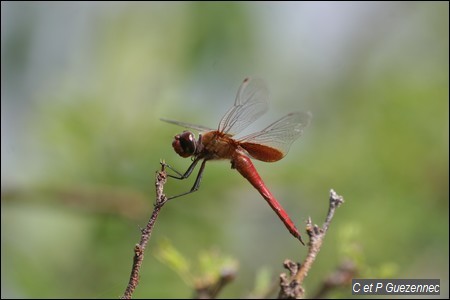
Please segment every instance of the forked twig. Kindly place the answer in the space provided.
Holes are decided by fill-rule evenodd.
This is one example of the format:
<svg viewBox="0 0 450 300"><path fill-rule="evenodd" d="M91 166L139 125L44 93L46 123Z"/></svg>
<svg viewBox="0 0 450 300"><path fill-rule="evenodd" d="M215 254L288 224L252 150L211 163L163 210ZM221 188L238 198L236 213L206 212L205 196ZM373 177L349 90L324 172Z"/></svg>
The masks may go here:
<svg viewBox="0 0 450 300"><path fill-rule="evenodd" d="M340 206L344 201L343 197L336 194L335 190L330 190L330 201L328 213L322 228L312 224L311 218L308 218L306 228L307 233L309 237L308 250L307 256L302 264L296 263L290 260L285 260L284 265L289 271L290 275L289 277L284 273L280 275L280 292L278 298L283 299L294 299L303 298L304 294L304 290L302 286L303 282L316 258L320 250L322 243L335 212L336 208Z"/></svg>

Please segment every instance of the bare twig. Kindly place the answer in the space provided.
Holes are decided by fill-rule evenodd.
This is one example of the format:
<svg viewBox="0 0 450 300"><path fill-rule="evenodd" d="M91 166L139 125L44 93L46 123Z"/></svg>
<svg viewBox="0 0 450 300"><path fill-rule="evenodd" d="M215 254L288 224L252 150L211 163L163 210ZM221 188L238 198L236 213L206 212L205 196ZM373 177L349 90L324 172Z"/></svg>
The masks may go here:
<svg viewBox="0 0 450 300"><path fill-rule="evenodd" d="M318 291L316 295L311 298L316 299L322 299L331 291L337 288L347 286L351 284L352 280L357 273L357 268L355 263L349 260L345 260L340 264L336 270L325 279L321 287Z"/></svg>
<svg viewBox="0 0 450 300"><path fill-rule="evenodd" d="M294 299L303 298L304 294L304 290L302 286L303 282L316 258L320 250L324 238L337 207L344 202L343 197L336 194L335 190L330 190L330 203L328 213L325 222L321 228L313 224L310 217L307 221L306 230L310 240L308 244L308 252L307 256L302 264L297 263L287 260L284 262L284 266L291 272L289 277L284 273L280 275L280 292L278 297L282 299Z"/></svg>
<svg viewBox="0 0 450 300"><path fill-rule="evenodd" d="M164 185L167 178L165 170L165 164L161 163L162 166L161 171L157 172L155 186L156 184L156 200L153 212L145 228L141 229L141 238L139 244L136 244L134 250L134 255L131 273L130 277L129 282L125 291L121 298L124 299L131 299L134 291L139 282L139 273L144 257L144 252L150 238L154 225L159 214L161 207L166 203L167 199L163 192Z"/></svg>
<svg viewBox="0 0 450 300"><path fill-rule="evenodd" d="M195 290L194 299L215 299L221 290L229 283L235 279L236 275L236 269L227 269L222 271L218 279L214 282L205 284L203 283L196 284Z"/></svg>

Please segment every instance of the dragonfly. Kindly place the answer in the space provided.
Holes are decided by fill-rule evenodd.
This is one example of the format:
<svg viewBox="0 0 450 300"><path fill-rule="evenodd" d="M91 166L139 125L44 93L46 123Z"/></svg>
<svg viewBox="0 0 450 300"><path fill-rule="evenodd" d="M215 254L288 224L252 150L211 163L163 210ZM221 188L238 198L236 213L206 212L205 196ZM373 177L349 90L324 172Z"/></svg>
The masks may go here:
<svg viewBox="0 0 450 300"><path fill-rule="evenodd" d="M190 176L200 161L202 162L195 181L191 189L184 193L168 198L169 200L195 192L199 189L206 163L213 160L230 160L231 168L236 170L252 184L278 216L291 234L303 244L300 234L294 223L278 201L265 184L258 173L252 162L252 158L264 162L277 162L287 154L292 143L301 136L310 123L312 116L311 112L296 112L290 113L260 131L249 134L239 138L233 138L254 122L268 110L269 92L267 85L263 79L246 77L238 90L234 105L225 113L220 122L217 129L213 129L198 125L165 119L160 120L200 132L198 138L190 131L186 130L179 134L175 135L172 146L176 153L184 158L191 157L192 163L184 173L179 172L166 163L168 168L174 171L176 175L168 174L169 177L182 180Z"/></svg>

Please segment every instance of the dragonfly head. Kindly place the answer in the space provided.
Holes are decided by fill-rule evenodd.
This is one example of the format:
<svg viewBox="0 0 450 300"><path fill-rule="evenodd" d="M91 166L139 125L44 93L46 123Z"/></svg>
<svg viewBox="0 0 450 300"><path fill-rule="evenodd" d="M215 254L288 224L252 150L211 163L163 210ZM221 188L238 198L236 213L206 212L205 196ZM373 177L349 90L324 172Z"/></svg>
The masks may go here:
<svg viewBox="0 0 450 300"><path fill-rule="evenodd" d="M184 131L184 132L175 136L172 145L176 153L185 158L196 154L197 146L197 141L194 134L188 131Z"/></svg>

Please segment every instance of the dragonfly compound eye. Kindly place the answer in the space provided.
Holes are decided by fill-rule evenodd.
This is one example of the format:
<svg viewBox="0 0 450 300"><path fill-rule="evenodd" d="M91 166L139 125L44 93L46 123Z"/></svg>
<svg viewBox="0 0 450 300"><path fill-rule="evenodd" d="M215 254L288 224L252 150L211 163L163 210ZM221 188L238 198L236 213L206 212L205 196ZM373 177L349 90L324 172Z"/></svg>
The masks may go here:
<svg viewBox="0 0 450 300"><path fill-rule="evenodd" d="M188 131L185 131L181 134L179 134L175 136L172 145L176 153L185 158L191 156L195 154L196 146L196 142L194 134Z"/></svg>

